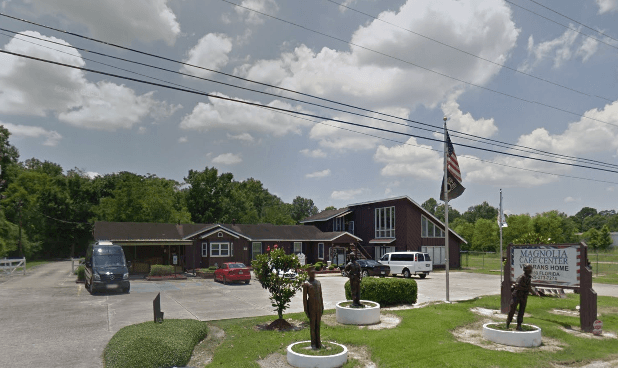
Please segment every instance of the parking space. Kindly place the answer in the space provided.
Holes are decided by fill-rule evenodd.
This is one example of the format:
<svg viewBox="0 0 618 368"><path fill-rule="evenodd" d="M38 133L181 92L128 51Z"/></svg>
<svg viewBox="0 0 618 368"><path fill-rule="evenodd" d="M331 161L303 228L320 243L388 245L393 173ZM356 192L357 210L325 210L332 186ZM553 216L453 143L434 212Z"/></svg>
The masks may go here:
<svg viewBox="0 0 618 368"><path fill-rule="evenodd" d="M206 279L190 279L182 281L151 282L141 279L131 281L131 294L125 294L115 291L90 295L81 284L75 284L75 276L70 275L70 262L57 262L39 266L25 276L13 276L0 284L0 351L7 352L0 361L0 367L30 366L35 367L100 367L103 348L116 331L125 326L153 320L152 302L157 293L161 292L161 306L166 319L186 318L204 320L213 320L268 315L275 316L268 294L254 279L249 285L237 284L225 285ZM450 300L463 300L482 295L499 293L499 276L454 272L450 274ZM445 272L431 273L425 280L417 279L419 292L418 303L445 300ZM345 298L343 287L347 279L336 274L317 277L322 282L325 309L333 309L336 303ZM301 312L303 308L301 296L296 295L287 312ZM600 295L616 294L618 286L600 286Z"/></svg>

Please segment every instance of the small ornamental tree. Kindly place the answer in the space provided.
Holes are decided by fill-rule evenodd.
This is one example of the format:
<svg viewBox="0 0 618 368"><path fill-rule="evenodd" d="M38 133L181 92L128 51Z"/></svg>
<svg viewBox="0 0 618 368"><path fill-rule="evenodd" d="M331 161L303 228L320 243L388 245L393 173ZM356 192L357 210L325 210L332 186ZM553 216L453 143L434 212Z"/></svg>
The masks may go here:
<svg viewBox="0 0 618 368"><path fill-rule="evenodd" d="M256 260L252 261L252 266L256 277L264 289L267 289L271 295L270 298L272 305L278 313L278 318L283 321L283 311L289 307L291 299L307 279L307 274L300 262L295 254L286 254L284 250L275 245L273 249L267 248L267 253L256 256ZM293 279L285 276L286 272L299 270L297 277Z"/></svg>

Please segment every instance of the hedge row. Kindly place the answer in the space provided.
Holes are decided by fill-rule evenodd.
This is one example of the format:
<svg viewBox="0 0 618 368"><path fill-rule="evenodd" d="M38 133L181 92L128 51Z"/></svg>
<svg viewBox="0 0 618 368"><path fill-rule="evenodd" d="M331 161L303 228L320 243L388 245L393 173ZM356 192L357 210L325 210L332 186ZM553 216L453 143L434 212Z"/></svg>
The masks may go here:
<svg viewBox="0 0 618 368"><path fill-rule="evenodd" d="M364 277L361 282L361 299L377 302L382 306L398 304L414 304L417 300L417 285L415 279L395 278L384 278ZM347 300L351 300L351 292L350 283L348 280L345 285L345 292Z"/></svg>
<svg viewBox="0 0 618 368"><path fill-rule="evenodd" d="M207 335L207 323L194 320L176 320L170 319L160 323L148 322L127 326L119 330L112 338L104 349L103 356L106 368L150 368L184 366L189 362L195 345Z"/></svg>
<svg viewBox="0 0 618 368"><path fill-rule="evenodd" d="M172 265L152 265L150 269L149 277L150 276L158 276L171 275L175 273L174 270L174 266Z"/></svg>

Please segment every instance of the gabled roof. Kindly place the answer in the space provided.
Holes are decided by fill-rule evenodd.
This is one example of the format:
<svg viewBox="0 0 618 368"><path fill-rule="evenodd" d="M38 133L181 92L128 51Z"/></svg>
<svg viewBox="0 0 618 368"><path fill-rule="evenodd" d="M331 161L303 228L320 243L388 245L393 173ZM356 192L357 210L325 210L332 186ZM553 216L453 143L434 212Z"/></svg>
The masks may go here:
<svg viewBox="0 0 618 368"><path fill-rule="evenodd" d="M94 236L95 240L137 241L177 241L182 240L184 233L194 231L199 228L203 228L205 224L179 224L157 223L127 222L111 222L97 221L94 227Z"/></svg>
<svg viewBox="0 0 618 368"><path fill-rule="evenodd" d="M433 222L440 225L443 229L446 225L416 202L407 196L396 197L359 203L351 204L344 208L336 210L323 211L316 215L306 218L300 222L303 223L321 221L326 221L345 213L354 211L354 207L370 204L406 199L422 211L425 216L431 218ZM449 228L449 232L453 234L463 242L467 244L467 241L458 234Z"/></svg>
<svg viewBox="0 0 618 368"><path fill-rule="evenodd" d="M349 208L345 207L340 209L330 210L326 210L319 213L315 215L303 219L300 223L306 223L320 221L326 221L339 216L344 215L351 212Z"/></svg>
<svg viewBox="0 0 618 368"><path fill-rule="evenodd" d="M204 229L193 234L190 236L195 236L205 232L215 232L217 227L223 231L228 231L242 236L251 241L332 241L346 234L349 235L358 241L362 239L346 232L323 232L314 226L300 225L284 225L262 224L219 224Z"/></svg>

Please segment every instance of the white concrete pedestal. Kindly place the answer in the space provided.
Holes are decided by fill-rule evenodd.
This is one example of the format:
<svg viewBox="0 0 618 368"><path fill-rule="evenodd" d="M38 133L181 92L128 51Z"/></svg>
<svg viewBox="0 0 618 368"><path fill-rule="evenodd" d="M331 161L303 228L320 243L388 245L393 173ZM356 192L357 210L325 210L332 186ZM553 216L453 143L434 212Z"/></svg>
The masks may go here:
<svg viewBox="0 0 618 368"><path fill-rule="evenodd" d="M362 304L365 304L365 308L354 308L341 306L342 302L337 303L336 308L336 319L338 323L349 325L371 325L380 323L380 307L379 303L364 300L360 300Z"/></svg>
<svg viewBox="0 0 618 368"><path fill-rule="evenodd" d="M483 337L488 340L497 343L505 345L521 347L536 347L540 346L542 341L541 328L533 325L523 325L535 328L533 331L505 331L491 328L490 325L496 325L499 323L487 323L483 325Z"/></svg>
<svg viewBox="0 0 618 368"><path fill-rule="evenodd" d="M348 353L348 349L343 345L332 342L328 343L343 347L343 352L335 355L323 356L314 356L297 353L292 350L292 346L299 344L308 342L310 341L302 341L289 345L287 348L287 362L291 365L298 368L334 368L343 366L347 361Z"/></svg>

